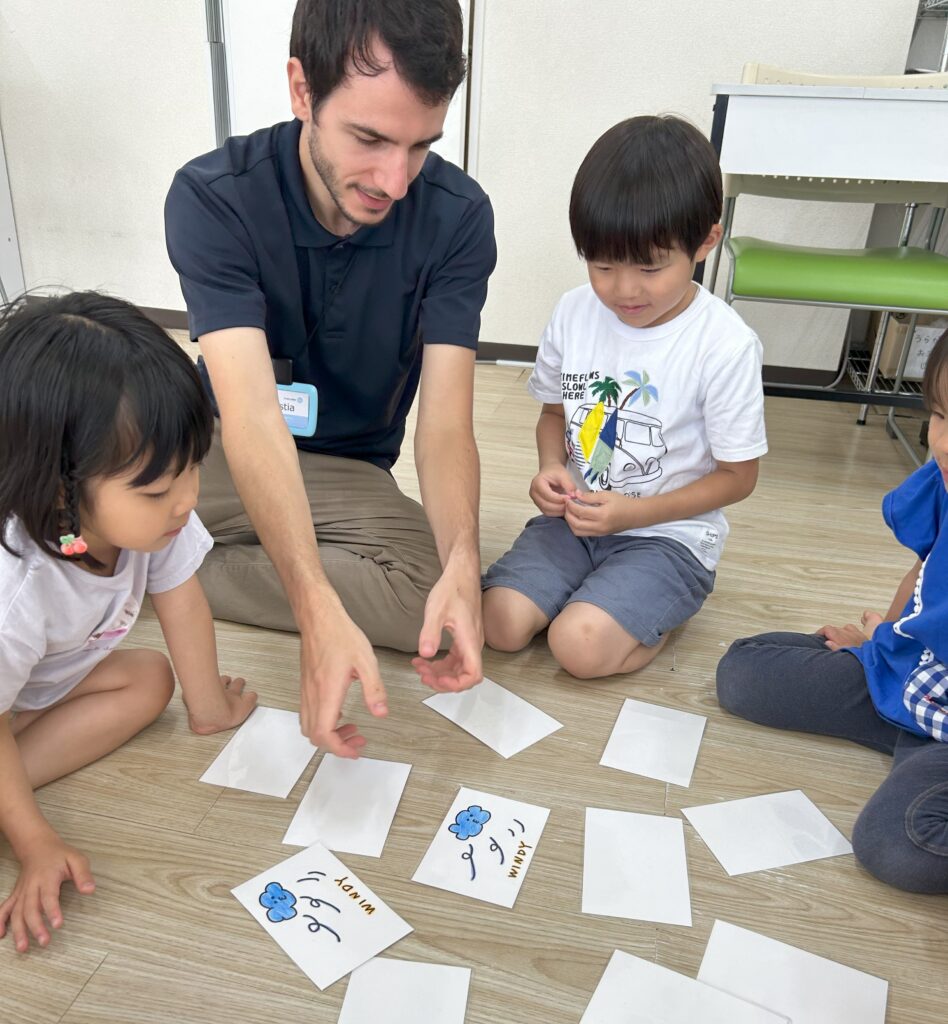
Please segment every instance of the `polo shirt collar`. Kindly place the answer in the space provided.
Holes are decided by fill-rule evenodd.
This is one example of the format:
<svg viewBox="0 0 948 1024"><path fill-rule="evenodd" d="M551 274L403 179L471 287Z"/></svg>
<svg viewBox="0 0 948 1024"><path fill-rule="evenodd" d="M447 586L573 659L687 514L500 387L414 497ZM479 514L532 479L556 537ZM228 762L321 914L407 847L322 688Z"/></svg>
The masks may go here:
<svg viewBox="0 0 948 1024"><path fill-rule="evenodd" d="M312 248L327 248L340 242L340 237L327 230L314 216L306 193L305 184L299 158L299 142L302 124L297 118L284 125L280 135L277 154L287 211L294 243L299 247ZM347 239L351 244L361 247L381 247L390 246L394 240L395 223L400 214L399 203L395 203L389 215L378 225L361 227Z"/></svg>

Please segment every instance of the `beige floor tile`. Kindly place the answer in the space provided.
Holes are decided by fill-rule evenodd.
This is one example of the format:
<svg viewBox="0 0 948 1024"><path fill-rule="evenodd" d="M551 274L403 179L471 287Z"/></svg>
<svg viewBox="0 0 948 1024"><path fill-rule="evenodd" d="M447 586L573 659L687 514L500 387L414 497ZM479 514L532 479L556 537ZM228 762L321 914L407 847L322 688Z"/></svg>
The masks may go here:
<svg viewBox="0 0 948 1024"><path fill-rule="evenodd" d="M420 703L426 695L404 654L378 653L392 708L388 719L371 719L353 686L345 710L369 737L368 755L414 764L382 858L342 856L416 930L386 955L473 967L468 1024L576 1024L615 947L695 975L714 919L720 917L890 980L889 1024L934 1024L943 1020L948 991L948 897L922 897L896 892L874 881L848 856L729 879L690 826L685 826L694 912L691 930L580 914L584 807L591 806L678 816L682 807L765 792L802 788L847 836L864 802L888 770L886 757L838 741L759 728L722 713L713 695L716 664L733 638L769 629L810 630L826 622L855 621L866 606L884 609L912 558L890 537L879 515L880 498L911 470L900 448L886 437L877 418L858 428L852 407L783 399L768 401L769 454L755 495L729 512L732 532L714 593L699 616L679 630L652 664L637 676L581 684L557 670L542 636L516 656L485 652L485 673L563 722L563 729L508 762ZM66 839L90 854L100 889L90 898L65 889L66 925L50 949L21 958L0 942L0 989L4 1024L165 1024L336 1022L347 982L320 994L231 897L230 888L294 852L280 840L316 767L311 764L286 801L207 786L197 780L228 738L192 736L178 697L158 723L111 757L40 792L41 806ZM460 784L551 807L550 819L514 910L504 910L409 881ZM538 407L526 394L523 368L478 366L475 425L483 466L481 518L483 565L503 554L533 510L526 491L536 466L533 433ZM629 696L705 715L709 718L691 788L683 789L597 765L623 699ZM223 671L246 676L268 706L297 707L300 647L295 636L219 623L218 638ZM157 621L146 609L131 638L136 645L162 647ZM408 493L418 495L409 437L395 474ZM17 868L7 846L0 844L0 890L12 886Z"/></svg>

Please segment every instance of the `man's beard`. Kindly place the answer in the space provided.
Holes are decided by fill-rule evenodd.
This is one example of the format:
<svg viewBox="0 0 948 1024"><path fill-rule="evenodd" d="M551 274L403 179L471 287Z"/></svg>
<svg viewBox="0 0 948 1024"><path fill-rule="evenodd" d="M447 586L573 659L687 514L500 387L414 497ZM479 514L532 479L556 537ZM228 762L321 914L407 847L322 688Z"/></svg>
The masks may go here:
<svg viewBox="0 0 948 1024"><path fill-rule="evenodd" d="M362 226L371 226L379 223L381 218L367 218L363 220L356 219L345 206L343 202L343 191L340 187L337 175L334 167L319 148L317 142L317 131L314 123L310 130L308 144L308 151L315 170L336 207L345 220L356 229Z"/></svg>

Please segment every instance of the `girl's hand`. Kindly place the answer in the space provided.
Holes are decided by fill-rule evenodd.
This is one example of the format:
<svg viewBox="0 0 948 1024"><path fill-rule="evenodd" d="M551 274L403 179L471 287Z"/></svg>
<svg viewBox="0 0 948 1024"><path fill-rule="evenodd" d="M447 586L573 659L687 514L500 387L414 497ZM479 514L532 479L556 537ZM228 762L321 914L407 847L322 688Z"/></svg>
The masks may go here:
<svg viewBox="0 0 948 1024"><path fill-rule="evenodd" d="M825 625L816 631L817 635L823 636L826 641L826 646L834 652L848 647L858 647L870 639L880 623L884 621L883 616L877 612L866 610L861 617L861 627L854 624L850 624L840 627Z"/></svg>
<svg viewBox="0 0 948 1024"><path fill-rule="evenodd" d="M50 940L50 933L43 916L53 929L59 929L64 921L59 902L60 886L70 879L80 893L87 894L94 892L95 883L86 857L54 835L38 841L20 855L21 869L14 890L0 906L0 939L6 934L8 924L17 952L22 953L28 951L31 934L41 948L47 946Z"/></svg>
<svg viewBox="0 0 948 1024"><path fill-rule="evenodd" d="M220 676L219 688L215 694L203 695L199 705L193 695L187 703L189 724L192 731L200 735L208 735L233 728L243 723L255 708L257 703L257 692L245 690L246 681L240 677Z"/></svg>
<svg viewBox="0 0 948 1024"><path fill-rule="evenodd" d="M552 517L562 517L570 495L576 492L576 484L565 465L558 463L552 463L542 467L530 483L529 494L535 505L544 515Z"/></svg>

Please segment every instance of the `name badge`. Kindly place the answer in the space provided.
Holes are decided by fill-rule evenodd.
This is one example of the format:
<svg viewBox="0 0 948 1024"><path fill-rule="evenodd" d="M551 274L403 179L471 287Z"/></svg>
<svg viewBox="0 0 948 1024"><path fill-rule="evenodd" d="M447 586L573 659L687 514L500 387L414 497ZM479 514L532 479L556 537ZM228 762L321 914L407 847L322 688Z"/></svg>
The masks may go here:
<svg viewBox="0 0 948 1024"><path fill-rule="evenodd" d="M278 398L283 416L291 435L309 437L314 435L317 421L318 399L317 388L311 384L295 383L277 385Z"/></svg>

